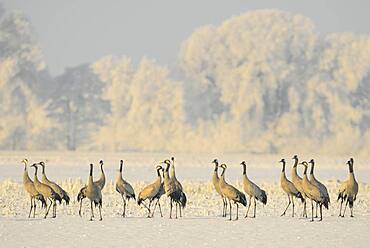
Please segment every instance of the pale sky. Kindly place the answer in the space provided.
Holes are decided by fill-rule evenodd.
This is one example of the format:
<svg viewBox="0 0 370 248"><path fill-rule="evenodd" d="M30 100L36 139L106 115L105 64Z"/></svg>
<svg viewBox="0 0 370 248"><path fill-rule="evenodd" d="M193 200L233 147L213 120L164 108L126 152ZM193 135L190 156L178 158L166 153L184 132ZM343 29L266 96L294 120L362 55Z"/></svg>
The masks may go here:
<svg viewBox="0 0 370 248"><path fill-rule="evenodd" d="M83 63L92 62L108 54L131 56L136 61L145 56L155 59L162 64L171 64L175 62L181 42L187 38L195 28L208 24L218 25L224 20L232 16L254 9L271 8L302 14L313 20L316 24L317 30L322 33L343 32L370 33L370 1L351 0L309 1L285 0L230 0L226 1L204 0L191 0L183 1L167 0L145 1L140 0L132 1L69 0L60 1L42 0L0 0L7 11L18 9L24 12L34 25L50 71L54 75L62 73L65 67L75 66Z"/></svg>

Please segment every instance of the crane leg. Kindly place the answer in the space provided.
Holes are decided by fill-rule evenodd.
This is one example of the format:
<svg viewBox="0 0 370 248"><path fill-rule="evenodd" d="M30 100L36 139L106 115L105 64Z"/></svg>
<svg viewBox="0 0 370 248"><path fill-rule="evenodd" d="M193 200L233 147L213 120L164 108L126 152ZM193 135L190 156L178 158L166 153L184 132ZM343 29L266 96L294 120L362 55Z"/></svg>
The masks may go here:
<svg viewBox="0 0 370 248"><path fill-rule="evenodd" d="M175 201L175 217L177 220L177 209L178 205Z"/></svg>
<svg viewBox="0 0 370 248"><path fill-rule="evenodd" d="M229 213L230 217L229 220L232 220L231 215L232 217L232 213L231 210L232 212L231 200L229 200Z"/></svg>
<svg viewBox="0 0 370 248"><path fill-rule="evenodd" d="M350 207L351 214L350 217L354 217L353 212L353 207L354 206Z"/></svg>
<svg viewBox="0 0 370 248"><path fill-rule="evenodd" d="M163 217L162 210L161 211L160 201L159 200L161 199L158 199L157 203L158 201L158 206L159 208L161 217Z"/></svg>
<svg viewBox="0 0 370 248"><path fill-rule="evenodd" d="M249 197L249 202L247 210L245 217L246 219L248 216L249 211L251 204L251 197Z"/></svg>
<svg viewBox="0 0 370 248"><path fill-rule="evenodd" d="M182 217L182 215L181 204L179 204L179 209L180 217Z"/></svg>
<svg viewBox="0 0 370 248"><path fill-rule="evenodd" d="M100 219L98 220L102 221L102 217L101 210L102 206L103 205L99 204L99 211Z"/></svg>
<svg viewBox="0 0 370 248"><path fill-rule="evenodd" d="M238 203L236 203L237 211L235 220L238 220L238 210L239 208Z"/></svg>
<svg viewBox="0 0 370 248"><path fill-rule="evenodd" d="M311 215L312 217L311 222L315 221L314 220L313 215L314 210L313 201L311 198L311 206L312 210Z"/></svg>
<svg viewBox="0 0 370 248"><path fill-rule="evenodd" d="M316 208L315 212L316 210L316 214L315 218L318 218L318 205L320 204L316 203Z"/></svg>
<svg viewBox="0 0 370 248"><path fill-rule="evenodd" d="M307 208L306 204L307 206L306 201L306 197L304 200L303 208L303 212L302 216L307 218Z"/></svg>
<svg viewBox="0 0 370 248"><path fill-rule="evenodd" d="M79 216L82 217L81 213L82 207L82 203L83 199L81 199L80 202L79 212Z"/></svg>
<svg viewBox="0 0 370 248"><path fill-rule="evenodd" d="M281 215L282 216L284 216L285 215L287 210L289 207L291 203L290 197L288 194L288 199L289 201L287 206L284 211ZM294 214L294 209L293 211L293 216Z"/></svg>
<svg viewBox="0 0 370 248"><path fill-rule="evenodd" d="M57 205L56 200L54 200L53 207L54 212L53 217L54 218L56 218L56 211Z"/></svg>
<svg viewBox="0 0 370 248"><path fill-rule="evenodd" d="M32 202L34 202L33 209L33 218L35 218L36 206L36 200L34 197L34 201Z"/></svg>
<svg viewBox="0 0 370 248"><path fill-rule="evenodd" d="M345 215L346 209L349 201L347 200L349 199L347 199L344 210L342 216L343 218Z"/></svg>
<svg viewBox="0 0 370 248"><path fill-rule="evenodd" d="M292 196L292 210L293 208L292 213L292 217L294 217L294 206L295 208L294 200L294 196Z"/></svg>
<svg viewBox="0 0 370 248"><path fill-rule="evenodd" d="M256 216L256 200L254 197L254 213L253 218L257 217Z"/></svg>
<svg viewBox="0 0 370 248"><path fill-rule="evenodd" d="M28 218L30 218L33 207L33 198L32 197L30 198L31 204L29 213Z"/></svg>
<svg viewBox="0 0 370 248"><path fill-rule="evenodd" d="M91 207L91 216L90 221L92 221L94 216L93 213L93 201L92 200L90 201L91 205L90 203Z"/></svg>
<svg viewBox="0 0 370 248"><path fill-rule="evenodd" d="M172 199L170 199L170 219L172 219L172 210L173 204L172 203Z"/></svg>
<svg viewBox="0 0 370 248"><path fill-rule="evenodd" d="M125 200L123 195L121 194L122 199L123 203L123 210L122 217L125 217L126 205L126 200Z"/></svg>
<svg viewBox="0 0 370 248"><path fill-rule="evenodd" d="M151 215L151 208L152 200L150 200L149 203L148 212L149 210L148 215L147 217L150 218L151 217L150 213ZM154 216L154 212L153 210L153 214Z"/></svg>
<svg viewBox="0 0 370 248"><path fill-rule="evenodd" d="M53 204L51 200L49 198L50 202L50 203L49 207L46 208L46 212L44 218L46 218L49 212L50 208L52 205Z"/></svg>
<svg viewBox="0 0 370 248"><path fill-rule="evenodd" d="M343 197L342 199L341 197L340 211L340 212L338 217L342 217L341 213L342 213Z"/></svg>
<svg viewBox="0 0 370 248"><path fill-rule="evenodd" d="M156 202L154 205L154 206L151 217L154 217L154 212L155 214L156 207L158 203L158 198Z"/></svg>
<svg viewBox="0 0 370 248"><path fill-rule="evenodd" d="M227 215L227 202L226 198L222 198L223 200L223 216L221 217L226 217Z"/></svg>
<svg viewBox="0 0 370 248"><path fill-rule="evenodd" d="M322 204L319 204L320 208L320 217L319 221L322 221Z"/></svg>

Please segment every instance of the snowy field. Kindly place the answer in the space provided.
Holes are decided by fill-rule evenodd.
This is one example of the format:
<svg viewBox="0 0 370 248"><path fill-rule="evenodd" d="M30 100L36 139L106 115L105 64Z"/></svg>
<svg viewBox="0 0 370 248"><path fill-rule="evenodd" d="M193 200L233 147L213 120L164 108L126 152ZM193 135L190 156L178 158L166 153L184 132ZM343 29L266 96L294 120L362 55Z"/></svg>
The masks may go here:
<svg viewBox="0 0 370 248"><path fill-rule="evenodd" d="M278 162L282 158L277 156L252 156L240 154L230 154L217 157L220 161L228 164L226 175L227 181L242 190L241 179L242 170L239 164L241 160L245 160L250 164L247 168L248 176L267 191L268 197L267 206L257 205L257 219L243 219L247 208L241 207L239 213L239 221L227 221L221 217L221 199L215 192L210 180L214 168L210 162L214 157L210 155L194 155L176 154L177 177L182 182L188 201L183 218L170 220L167 197L162 197L161 202L165 217L161 218L158 211L153 219L146 218L146 211L131 200L128 206L128 218L121 218L122 202L119 194L115 191L114 184L120 158L124 159L125 163L123 177L132 184L137 194L147 184L155 179L154 165L170 156L166 154L142 154L138 153L124 154L58 153L44 153L40 152L24 153L11 153L1 152L0 157L0 239L3 247L82 247L116 247L120 246L133 247L239 247L243 246L262 247L296 247L331 246L368 247L370 240L370 171L369 160L355 157L355 172L359 185L359 193L354 210L355 218L338 218L339 205L336 201L336 194L340 180L346 179L349 170L345 164L347 157L329 158L317 157L316 176L327 185L331 198L330 210L323 210L324 221L311 223L307 219L299 218L302 206L296 201L296 218L291 218L291 208L285 217L279 217L287 203L287 198L280 189L279 182L281 167ZM58 206L57 219L43 219L38 208L36 219L28 219L29 199L23 188L22 181L23 166L20 162L25 156L32 162L47 160L46 174L49 178L59 183L70 195L72 199L70 206ZM84 214L81 219L78 215L78 204L76 200L77 193L87 180L89 162L97 164L100 159L105 160L105 168L108 181L103 191L103 221L88 221L90 216L88 200L83 206ZM96 165L95 179L101 174ZM29 169L29 173L32 179L34 169ZM290 177L290 163L286 173ZM292 162L287 155L286 160Z"/></svg>

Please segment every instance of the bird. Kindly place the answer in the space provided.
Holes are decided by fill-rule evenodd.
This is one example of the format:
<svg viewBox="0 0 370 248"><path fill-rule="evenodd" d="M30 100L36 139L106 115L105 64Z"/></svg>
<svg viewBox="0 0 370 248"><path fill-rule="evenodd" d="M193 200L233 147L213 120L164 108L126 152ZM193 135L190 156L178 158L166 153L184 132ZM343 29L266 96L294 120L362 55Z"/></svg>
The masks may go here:
<svg viewBox="0 0 370 248"><path fill-rule="evenodd" d="M93 164L90 164L90 171L88 179L87 186L85 191L85 195L89 200L90 198L91 212L91 216L90 221L92 221L94 217L93 210L93 202L95 205L96 208L98 206L100 217L100 219L98 220L102 221L101 209L102 207L102 196L101 189L98 185L98 184L93 182Z"/></svg>
<svg viewBox="0 0 370 248"><path fill-rule="evenodd" d="M254 203L254 213L253 218L257 217L256 216L256 200L262 202L265 206L267 202L267 197L266 192L259 187L248 178L246 171L246 162L242 160L241 164L243 167L243 187L245 192L249 197L249 201L248 208L246 213L245 218L248 217L248 213L250 208L252 199L253 199Z"/></svg>
<svg viewBox="0 0 370 248"><path fill-rule="evenodd" d="M319 203L320 211L320 217L319 221L322 221L322 206L323 204L326 209L328 209L328 199L320 192L319 188L311 183L308 179L307 175L308 163L305 161L301 162L303 163L299 163L304 166L304 175L302 181L302 187L307 198L311 199L311 211L312 209L311 216L311 221L314 221L313 214L314 209L313 202L314 200L318 205Z"/></svg>
<svg viewBox="0 0 370 248"><path fill-rule="evenodd" d="M170 174L171 178L174 182L177 189L181 192L183 192L183 188L181 184L176 177L175 171L175 167L174 165L175 161L174 157L171 157L171 170ZM177 215L177 208L179 208L180 216L181 218L182 216L181 207L182 209L182 207L180 203L178 202L176 202L176 217Z"/></svg>
<svg viewBox="0 0 370 248"><path fill-rule="evenodd" d="M218 169L219 163L217 159L215 159L211 162L215 164L215 166L212 178L212 182L216 191L221 197L223 202L222 217L226 217L227 207L227 202L226 198L222 195L222 193L220 189L219 183L220 179L218 175Z"/></svg>
<svg viewBox="0 0 370 248"><path fill-rule="evenodd" d="M164 188L165 192L168 197L170 197L170 220L172 217L172 211L173 203L178 204L181 206L179 207L185 208L187 200L185 193L178 188L175 183L169 175L169 168L171 164L169 160L168 159L162 162L162 163L166 164L166 167L163 174ZM176 213L176 217L174 218L177 218L177 210Z"/></svg>
<svg viewBox="0 0 370 248"><path fill-rule="evenodd" d="M282 170L280 178L280 185L284 192L287 194L288 198L289 201L287 206L281 216L284 216L291 203L292 203L292 217L294 217L294 197L301 199L301 200L303 204L304 200L301 193L299 192L292 182L287 179L285 172L285 167L286 163L285 159L280 159L282 160L278 161L282 163Z"/></svg>
<svg viewBox="0 0 370 248"><path fill-rule="evenodd" d="M157 179L152 183L144 187L139 194L137 202L139 206L142 205L148 210L148 218L153 217L154 215L155 207L151 216L151 210L150 208L152 203L156 198L157 200L156 205L158 201L161 217L163 217L159 201L159 200L161 196L159 194L162 189L162 196L164 192L162 180L161 173L163 170L162 166L158 165L156 167L157 175ZM145 200L149 200L149 207L147 207L144 203Z"/></svg>
<svg viewBox="0 0 370 248"><path fill-rule="evenodd" d="M228 199L229 203L229 212L230 216L229 220L233 219L232 218L232 209L231 202L233 202L237 207L236 216L235 220L239 219L238 218L238 211L239 207L238 203L240 203L244 206L248 205L247 204L247 201L245 195L233 186L229 184L225 181L225 171L227 167L226 164L221 164L220 166L223 170L220 178L219 185L223 196Z"/></svg>
<svg viewBox="0 0 370 248"><path fill-rule="evenodd" d="M350 211L351 209L351 213L350 217L354 217L353 215L353 211L354 201L356 200L358 192L358 184L355 178L353 167L354 162L353 158L349 158L351 159L345 164L348 164L349 170L349 174L348 179L341 184L339 189L337 201L341 200L340 210L339 217L344 217L347 205L349 205ZM345 208L342 215L342 206L344 201L346 201Z"/></svg>
<svg viewBox="0 0 370 248"><path fill-rule="evenodd" d="M103 168L103 160L100 160L101 171L101 175L99 179L93 183L96 183L98 187L102 190L104 189L106 179L105 174ZM82 202L85 197L86 199L86 186L87 188L86 184L85 186L81 188L78 194L77 199L79 203L80 201L79 212L79 216L82 217L81 212L82 206Z"/></svg>
<svg viewBox="0 0 370 248"><path fill-rule="evenodd" d="M292 179L292 182L295 187L301 194L304 200L303 201L303 207L302 216L307 218L306 200L306 196L303 189L302 184L302 178L297 174L298 156L296 155L293 156L294 161L295 161L293 166L291 175Z"/></svg>
<svg viewBox="0 0 370 248"><path fill-rule="evenodd" d="M67 192L63 189L57 184L54 182L50 181L47 177L45 173L45 163L42 161L37 164L41 165L42 169L42 183L43 183L49 186L65 201L66 205L69 205L70 198Z"/></svg>
<svg viewBox="0 0 370 248"><path fill-rule="evenodd" d="M122 217L125 217L126 215L126 205L127 205L126 201L129 201L132 197L132 199L136 200L135 195L135 193L133 187L126 181L122 178L123 160L120 160L120 167L118 175L116 181L116 191L120 194L121 194L123 202L123 210Z"/></svg>
<svg viewBox="0 0 370 248"><path fill-rule="evenodd" d="M35 163L30 166L35 168L34 181L34 185L37 191L44 197L45 201L47 200L45 199L49 199L50 203L49 207L47 207L47 202L46 205L46 212L44 218L46 218L49 212L51 206L53 205L53 216L51 217L55 218L56 216L56 201L59 201L60 204L62 200L60 196L49 186L40 182L38 179L37 172L38 172L38 168L36 163Z"/></svg>
<svg viewBox="0 0 370 248"><path fill-rule="evenodd" d="M310 182L311 183L317 187L318 187L322 195L326 198L327 198L328 203L330 203L330 197L327 189L325 185L323 184L318 180L316 178L314 175L314 167L315 163L314 159L311 159L310 161L311 167L309 180ZM318 216L317 212L318 206L318 204L316 204L316 211L315 218L319 217Z"/></svg>
<svg viewBox="0 0 370 248"><path fill-rule="evenodd" d="M24 164L23 183L25 189L28 194L29 194L31 202L30 209L28 217L29 219L33 208L33 218L35 218L36 206L36 200L39 200L41 203L41 207L44 208L46 207L46 203L45 199L42 194L39 193L36 189L33 182L30 178L27 170L28 161L27 159L23 159L22 162Z"/></svg>

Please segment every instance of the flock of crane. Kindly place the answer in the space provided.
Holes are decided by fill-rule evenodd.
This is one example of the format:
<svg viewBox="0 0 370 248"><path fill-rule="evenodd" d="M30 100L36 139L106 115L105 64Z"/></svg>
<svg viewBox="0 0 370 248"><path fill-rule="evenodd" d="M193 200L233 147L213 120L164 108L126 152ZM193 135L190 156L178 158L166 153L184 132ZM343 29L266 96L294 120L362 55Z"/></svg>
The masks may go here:
<svg viewBox="0 0 370 248"><path fill-rule="evenodd" d="M169 218L172 218L172 211L175 204L175 218L178 218L178 208L182 218L182 211L186 206L187 198L182 186L176 177L174 156L170 160L166 159L161 164L156 166L157 175L155 181L143 188L137 197L132 186L122 178L123 160L120 160L119 172L115 182L116 191L122 196L123 208L122 218L126 216L126 207L130 199L136 200L138 205L146 208L148 212L147 218L152 218L158 205L161 217L163 216L159 199L164 195L169 196L170 210ZM294 198L300 199L303 206L302 217L307 217L306 201L311 199L311 221L314 221L314 201L316 205L316 218L318 218L318 208L320 212L320 222L322 218L322 206L328 209L330 201L329 193L325 185L314 177L314 159L310 160L311 167L309 179L307 175L308 165L306 161L300 162L296 154L293 158L292 181L288 180L285 173L286 160L281 158L282 168L280 182L281 187L288 197L288 204L281 216L285 215L288 208L292 203L292 217L294 217ZM257 201L267 204L267 193L249 179L246 172L247 165L245 161L241 162L243 170L243 188L246 195L230 184L225 179L226 164L220 164L215 158L212 162L215 166L212 180L215 190L221 197L223 202L222 217L227 217L227 209L229 205L229 220L232 220L232 204L236 205L236 221L239 214L239 203L248 208L244 217L248 217L249 212L252 202L254 203L253 218L256 218L256 207ZM41 201L41 207L45 209L44 219L48 216L50 208L53 206L52 218L56 218L57 208L57 202L69 204L70 198L67 192L54 182L48 179L45 173L45 162L34 163L30 167L35 168L34 181L30 179L27 168L29 160L25 159L21 161L24 165L23 183L25 190L29 194L31 203L28 217L30 218L33 210L33 217L35 217L36 207L36 200ZM99 209L99 220L102 220L102 191L105 185L106 179L103 167L104 161L100 160L101 175L98 181L93 181L93 165L91 163L87 185L80 189L77 199L80 204L78 215L82 216L82 201L86 198L90 199L91 215L90 220L94 220L94 207ZM339 217L344 217L348 204L353 218L353 207L358 191L358 184L355 178L353 168L354 161L351 157L347 162L349 169L349 178L340 185L337 201L341 200L340 205ZM299 176L297 172L298 164L304 167L303 177ZM40 165L42 169L42 180L38 180L38 169ZM218 171L219 168L223 169L219 177ZM342 206L345 201L345 207L342 213ZM247 202L246 194L250 198Z"/></svg>

